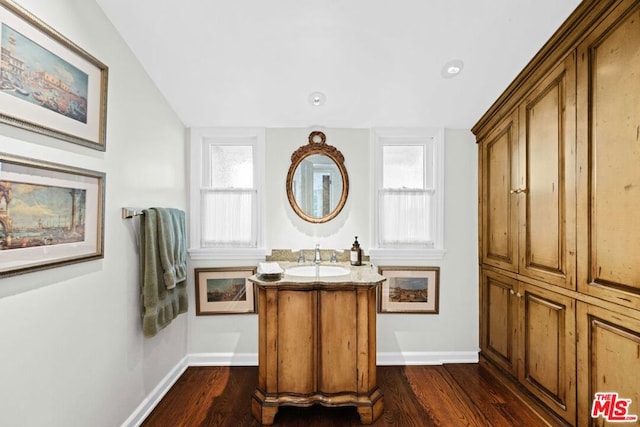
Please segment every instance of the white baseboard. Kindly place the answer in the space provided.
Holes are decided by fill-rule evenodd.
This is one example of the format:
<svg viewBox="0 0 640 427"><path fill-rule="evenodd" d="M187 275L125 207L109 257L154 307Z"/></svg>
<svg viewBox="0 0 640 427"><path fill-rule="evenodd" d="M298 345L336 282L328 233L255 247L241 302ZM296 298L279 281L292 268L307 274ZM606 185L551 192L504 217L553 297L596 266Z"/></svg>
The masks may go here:
<svg viewBox="0 0 640 427"><path fill-rule="evenodd" d="M478 351L460 351L458 352L399 352L377 353L377 366L384 366L429 365L440 365L450 363L478 363Z"/></svg>
<svg viewBox="0 0 640 427"><path fill-rule="evenodd" d="M187 356L189 366L258 366L258 353L192 353Z"/></svg>
<svg viewBox="0 0 640 427"><path fill-rule="evenodd" d="M382 366L403 365L437 365L449 363L478 363L478 351L459 351L457 352L397 352L377 353L377 365ZM187 355L188 366L258 366L258 357L257 353L194 353Z"/></svg>
<svg viewBox="0 0 640 427"><path fill-rule="evenodd" d="M184 357L165 377L143 401L121 427L139 427L142 423L182 374L190 366L258 366L258 353L192 353ZM377 353L377 365L382 366L427 365L439 365L449 363L478 363L478 351L461 351L459 352L423 352Z"/></svg>
<svg viewBox="0 0 640 427"><path fill-rule="evenodd" d="M121 427L139 427L147 417L180 377L188 367L188 356L185 356L160 382L154 389L141 403L126 421L122 425Z"/></svg>

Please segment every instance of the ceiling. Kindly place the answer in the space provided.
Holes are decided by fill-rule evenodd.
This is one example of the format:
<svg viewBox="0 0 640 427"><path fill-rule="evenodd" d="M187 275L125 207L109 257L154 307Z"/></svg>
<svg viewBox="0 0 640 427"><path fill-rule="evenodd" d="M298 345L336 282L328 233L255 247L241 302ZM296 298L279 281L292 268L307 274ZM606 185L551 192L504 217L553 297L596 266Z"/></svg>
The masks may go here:
<svg viewBox="0 0 640 427"><path fill-rule="evenodd" d="M96 0L186 126L335 127L360 128L394 126L427 126L470 129L575 8L579 0L259 0ZM454 59L464 60L464 68L456 78L443 78L440 73L445 63ZM321 106L310 105L309 95L316 91L324 93L327 101Z"/></svg>

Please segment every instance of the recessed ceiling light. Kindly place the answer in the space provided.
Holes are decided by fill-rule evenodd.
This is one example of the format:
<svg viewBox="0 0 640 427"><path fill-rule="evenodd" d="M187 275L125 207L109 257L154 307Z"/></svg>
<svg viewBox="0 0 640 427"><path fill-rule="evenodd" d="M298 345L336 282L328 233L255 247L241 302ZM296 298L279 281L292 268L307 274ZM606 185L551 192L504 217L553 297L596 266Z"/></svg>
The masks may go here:
<svg viewBox="0 0 640 427"><path fill-rule="evenodd" d="M441 76L444 78L452 78L460 74L464 67L464 61L457 59L453 59L455 60L448 61L443 67L441 71Z"/></svg>
<svg viewBox="0 0 640 427"><path fill-rule="evenodd" d="M309 96L308 100L311 105L316 106L321 106L325 103L326 99L326 96L321 92L312 92Z"/></svg>

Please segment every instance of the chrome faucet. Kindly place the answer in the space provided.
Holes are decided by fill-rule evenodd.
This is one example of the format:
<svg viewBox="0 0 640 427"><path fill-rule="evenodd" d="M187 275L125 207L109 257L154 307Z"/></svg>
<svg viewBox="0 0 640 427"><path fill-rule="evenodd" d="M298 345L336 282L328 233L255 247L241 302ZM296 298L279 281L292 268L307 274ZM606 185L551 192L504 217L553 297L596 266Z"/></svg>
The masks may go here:
<svg viewBox="0 0 640 427"><path fill-rule="evenodd" d="M318 244L316 244L315 253L314 263L316 264L320 264L321 262L320 249L320 245Z"/></svg>

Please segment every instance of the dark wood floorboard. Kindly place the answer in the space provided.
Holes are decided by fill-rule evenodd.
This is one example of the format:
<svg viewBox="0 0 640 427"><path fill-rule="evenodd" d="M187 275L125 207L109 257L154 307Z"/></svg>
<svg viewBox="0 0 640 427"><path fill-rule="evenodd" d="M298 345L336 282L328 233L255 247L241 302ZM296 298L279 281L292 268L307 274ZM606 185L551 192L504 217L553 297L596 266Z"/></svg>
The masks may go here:
<svg viewBox="0 0 640 427"><path fill-rule="evenodd" d="M439 366L388 366L378 367L378 383L384 394L384 414L371 426L378 427L484 426L507 427L515 426L534 427L545 425L544 421L528 406L484 368L481 364L455 364ZM260 425L251 415L251 396L257 384L257 367L189 367L143 423L142 427L255 427ZM281 407L276 416L274 426L298 427L348 427L361 425L355 407L327 408L320 406L314 406L309 408Z"/></svg>
<svg viewBox="0 0 640 427"><path fill-rule="evenodd" d="M458 384L464 384L464 393L473 405L490 420L492 427L509 427L519 425L535 425L540 423L540 419L531 411L521 411L522 402L501 383L495 380L493 376L488 371L478 364L470 365L447 365L446 369Z"/></svg>

